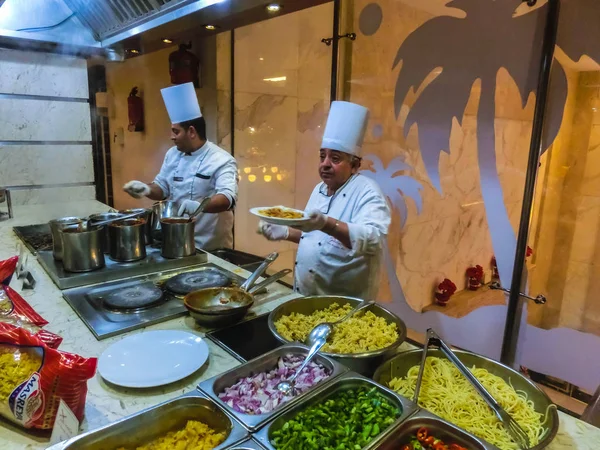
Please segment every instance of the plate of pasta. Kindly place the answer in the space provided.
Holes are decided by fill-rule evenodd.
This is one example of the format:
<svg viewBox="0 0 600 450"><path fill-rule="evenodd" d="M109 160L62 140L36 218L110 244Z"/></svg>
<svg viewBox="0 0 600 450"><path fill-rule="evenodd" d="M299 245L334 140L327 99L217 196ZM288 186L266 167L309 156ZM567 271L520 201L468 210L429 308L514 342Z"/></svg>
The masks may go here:
<svg viewBox="0 0 600 450"><path fill-rule="evenodd" d="M303 211L283 206L272 206L270 207L259 207L251 208L250 212L263 220L263 221L274 224L292 226L302 224L309 220L308 215Z"/></svg>

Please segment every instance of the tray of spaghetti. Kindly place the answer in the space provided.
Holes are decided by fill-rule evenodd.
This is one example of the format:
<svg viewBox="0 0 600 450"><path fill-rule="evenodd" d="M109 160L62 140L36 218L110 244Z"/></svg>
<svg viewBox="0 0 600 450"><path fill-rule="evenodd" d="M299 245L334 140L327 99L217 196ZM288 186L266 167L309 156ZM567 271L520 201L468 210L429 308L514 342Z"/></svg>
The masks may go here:
<svg viewBox="0 0 600 450"><path fill-rule="evenodd" d="M419 405L434 414L502 450L515 450L519 448L485 402L451 362L447 360L439 350L429 349L419 397ZM531 381L516 371L494 360L466 351L453 351L456 355L468 368L498 402L526 432L531 442L530 449L543 449L552 441L558 430L558 414L555 406L544 392ZM412 350L397 355L385 362L375 371L374 380L403 396L412 399L415 387L423 350Z"/></svg>

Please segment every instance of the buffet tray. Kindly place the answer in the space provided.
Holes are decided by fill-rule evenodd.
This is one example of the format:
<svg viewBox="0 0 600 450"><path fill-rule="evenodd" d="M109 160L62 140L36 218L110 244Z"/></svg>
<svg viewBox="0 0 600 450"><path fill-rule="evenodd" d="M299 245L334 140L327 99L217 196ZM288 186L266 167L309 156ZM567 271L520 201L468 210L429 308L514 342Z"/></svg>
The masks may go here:
<svg viewBox="0 0 600 450"><path fill-rule="evenodd" d="M197 387L243 424L246 429L252 432L258 430L264 425L310 396L315 391L329 384L342 374L346 373L348 369L334 360L321 354L315 356L314 360L328 369L331 374L327 379L322 381L313 388L301 394L267 414L257 415L244 414L236 411L223 402L217 395L226 388L233 385L240 379L261 372L269 371L276 367L279 358L288 354L299 355L307 355L309 350L306 346L299 344L289 344L277 348L233 369L200 383Z"/></svg>
<svg viewBox="0 0 600 450"><path fill-rule="evenodd" d="M471 450L499 450L497 447L479 438L423 409L419 409L418 411L391 430L378 446L378 450L398 450L405 444L409 443L412 437L416 435L418 428L425 427L431 431L433 436L442 440L447 444L455 443Z"/></svg>
<svg viewBox="0 0 600 450"><path fill-rule="evenodd" d="M147 409L100 428L80 435L52 446L47 450L102 450L123 447L135 449L137 446L164 435L170 431L184 428L188 420L198 420L206 424L216 431L228 431L228 435L225 441L213 450L221 450L228 449L248 438L248 434L241 424L227 414L217 405L197 390Z"/></svg>
<svg viewBox="0 0 600 450"><path fill-rule="evenodd" d="M453 350L454 354L469 368L474 366L485 369L492 374L498 376L506 381L517 391L525 392L528 399L533 402L535 411L543 415L547 430L538 443L528 450L541 450L547 447L556 435L559 427L559 419L557 411L549 397L537 386L531 381L513 369L495 360L470 352L462 350ZM417 349L400 353L389 359L376 370L373 379L382 385L387 386L392 378L406 376L410 368L420 364L423 350ZM442 352L438 349L429 349L427 356L445 358Z"/></svg>
<svg viewBox="0 0 600 450"><path fill-rule="evenodd" d="M263 446L253 439L249 439L245 441L227 448L227 450L265 450Z"/></svg>
<svg viewBox="0 0 600 450"><path fill-rule="evenodd" d="M310 394L305 397L304 401L289 408L275 419L253 435L267 450L276 450L270 443L272 433L280 428L289 420L296 416L296 414L310 406L323 402L330 396L339 391L350 389L355 389L362 386L366 386L370 388L375 387L389 401L397 406L401 411L400 415L395 422L377 436L367 445L361 450L370 450L378 448L380 444L385 440L397 426L413 415L419 409L414 403L407 399L363 376L353 372L348 372L339 377L334 381L316 389Z"/></svg>

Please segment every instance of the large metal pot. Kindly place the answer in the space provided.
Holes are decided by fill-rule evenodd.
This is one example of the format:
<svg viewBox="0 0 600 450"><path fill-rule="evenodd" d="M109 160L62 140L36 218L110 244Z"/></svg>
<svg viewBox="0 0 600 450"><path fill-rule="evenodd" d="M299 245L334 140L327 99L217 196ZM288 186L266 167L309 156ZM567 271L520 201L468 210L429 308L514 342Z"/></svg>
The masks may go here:
<svg viewBox="0 0 600 450"><path fill-rule="evenodd" d="M152 235L153 240L162 241L161 224L161 220L167 218L171 218L176 217L178 210L178 206L176 202L167 200L163 200L165 201L160 201L153 204L152 213L152 221L151 225Z"/></svg>
<svg viewBox="0 0 600 450"><path fill-rule="evenodd" d="M161 255L166 258L180 258L195 255L195 242L194 235L195 219L182 218L178 217L173 218L166 218L161 220L162 236L162 248Z"/></svg>
<svg viewBox="0 0 600 450"><path fill-rule="evenodd" d="M49 226L51 231L53 246L53 257L60 262L63 258L63 249L61 231L66 227L72 225L79 225L84 221L80 218L76 217L65 217L49 221Z"/></svg>
<svg viewBox="0 0 600 450"><path fill-rule="evenodd" d="M71 225L61 230L60 233L62 238L63 262L64 269L69 272L86 272L98 269L104 267L105 261L102 246L102 236L104 231L104 227L96 227L90 228L86 231L81 231L77 225Z"/></svg>
<svg viewBox="0 0 600 450"><path fill-rule="evenodd" d="M540 450L547 447L554 438L558 430L559 420L556 407L550 407L552 401L537 385L510 367L486 357L471 352L459 350L452 350L458 359L469 368L473 367L482 368L503 379L513 387L516 391L520 391L525 393L529 401L533 402L533 408L545 418L545 425L547 429L537 445L530 447L530 450ZM423 350L417 349L398 354L381 365L376 371L373 377L374 380L384 386L388 386L391 379L398 377L405 377L411 367L418 366L421 362ZM428 349L427 357L445 358L442 352L438 349Z"/></svg>
<svg viewBox="0 0 600 450"><path fill-rule="evenodd" d="M398 337L397 341L385 348L370 352L351 354L341 354L321 352L323 354L340 362L356 372L370 377L376 368L386 359L395 354L398 348L406 338L406 327L403 321L391 312L376 303L366 309L377 316L382 317L389 323L395 323L397 327ZM268 319L269 329L280 342L286 343L290 342L278 333L275 327L275 323L280 317L294 313L309 315L318 310L326 309L335 302L340 306L348 304L354 307L364 301L358 298L339 296L309 296L294 299L282 304L271 312Z"/></svg>
<svg viewBox="0 0 600 450"><path fill-rule="evenodd" d="M145 219L146 223L144 228L145 240L146 245L150 245L153 243L152 234L152 227L153 213L152 209L144 208L136 208L134 209L126 209L119 212L125 215L132 214L140 214L141 218Z"/></svg>
<svg viewBox="0 0 600 450"><path fill-rule="evenodd" d="M128 219L110 224L108 227L108 233L110 237L110 258L116 261L123 262L130 262L140 260L146 258L145 235L146 222L144 218L138 219Z"/></svg>
<svg viewBox="0 0 600 450"><path fill-rule="evenodd" d="M105 213L100 213L91 215L88 220L91 226L95 225L93 224L99 222L106 220L114 219L123 216L123 214L115 212L109 212ZM110 251L110 241L109 228L105 226L103 229L102 242L103 253L108 254Z"/></svg>

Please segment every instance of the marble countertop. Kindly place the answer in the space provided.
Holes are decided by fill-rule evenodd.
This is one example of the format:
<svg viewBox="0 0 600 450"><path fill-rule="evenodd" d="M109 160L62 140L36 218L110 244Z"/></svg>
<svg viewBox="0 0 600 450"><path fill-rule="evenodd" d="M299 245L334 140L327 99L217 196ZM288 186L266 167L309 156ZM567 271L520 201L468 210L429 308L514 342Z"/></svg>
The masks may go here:
<svg viewBox="0 0 600 450"><path fill-rule="evenodd" d="M198 383L241 364L221 348L207 341L210 351L209 360L201 369L183 380L163 387L146 389L127 389L108 384L97 374L88 383L89 390L86 403L85 416L80 428L82 432L100 427L116 420L195 389ZM33 256L29 254L28 267L38 283L33 291L21 290L21 281L13 277L12 285L49 323L45 328L64 337L60 350L76 353L86 357L98 357L108 346L125 336L121 335L100 341L95 338L62 297L61 293ZM87 215L108 210L106 205L93 201L15 207L15 218L0 222L0 261L19 253L16 246L20 242L12 230L13 226L43 223L51 219L71 215ZM560 429L553 443L547 448L551 450L582 449L597 449L600 445L600 430L568 415L559 412L560 420ZM20 429L3 419L0 423L0 449L46 449L49 445L49 436ZM283 285L275 284L268 287L268 293L258 297L254 311L258 314L267 312L284 302L297 296ZM189 331L203 337L203 332L189 316L172 320L127 333L132 334L148 330L172 329ZM219 258L209 255L209 261L235 273L246 276L248 272ZM403 348L410 348L410 344L404 344Z"/></svg>

